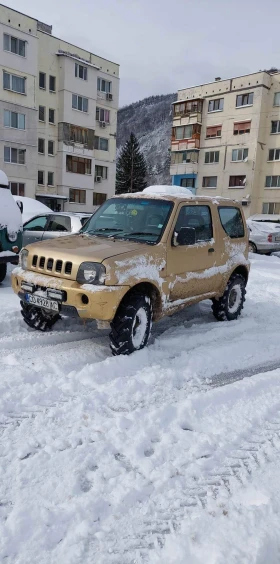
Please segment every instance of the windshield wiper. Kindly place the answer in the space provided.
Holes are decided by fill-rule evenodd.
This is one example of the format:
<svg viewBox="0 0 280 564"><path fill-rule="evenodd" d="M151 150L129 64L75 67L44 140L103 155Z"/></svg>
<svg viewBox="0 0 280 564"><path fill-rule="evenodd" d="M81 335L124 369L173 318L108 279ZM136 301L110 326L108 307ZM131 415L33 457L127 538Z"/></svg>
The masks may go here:
<svg viewBox="0 0 280 564"><path fill-rule="evenodd" d="M115 231L120 232L123 230L119 228L113 228L105 227L103 228L97 229L90 231L85 231L85 233L93 234L98 233L106 232L110 231L117 232Z"/></svg>
<svg viewBox="0 0 280 564"><path fill-rule="evenodd" d="M145 235L149 236L151 235L157 237L159 235L151 232L146 232L140 231L138 232L125 232L120 236L129 236L131 237L141 235Z"/></svg>

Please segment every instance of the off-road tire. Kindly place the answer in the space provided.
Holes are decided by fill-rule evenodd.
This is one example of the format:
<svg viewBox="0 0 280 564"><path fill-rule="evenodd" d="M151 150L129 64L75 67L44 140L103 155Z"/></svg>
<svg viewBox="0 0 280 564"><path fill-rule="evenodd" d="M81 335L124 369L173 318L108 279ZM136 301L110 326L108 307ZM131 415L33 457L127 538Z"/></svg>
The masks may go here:
<svg viewBox="0 0 280 564"><path fill-rule="evenodd" d="M111 331L109 336L110 340L110 347L113 355L129 355L134 352L143 348L147 345L150 335L152 324L152 306L150 298L146 295L141 293L131 293L123 299L118 309L114 319L111 323ZM142 322L142 329L139 335L136 334L137 328L139 328ZM142 317L142 321L139 321Z"/></svg>
<svg viewBox="0 0 280 564"><path fill-rule="evenodd" d="M0 282L1 284L4 280L6 276L7 272L7 265L5 262L4 264L0 264Z"/></svg>
<svg viewBox="0 0 280 564"><path fill-rule="evenodd" d="M246 284L245 280L243 276L239 274L233 274L228 282L225 292L221 298L212 300L212 310L215 318L219 321L223 321L228 320L228 321L235 320L241 315L242 310L244 306L246 291ZM238 300L235 305L236 309L234 309L234 303L231 307L230 302L234 290L237 294Z"/></svg>
<svg viewBox="0 0 280 564"><path fill-rule="evenodd" d="M37 330L44 332L51 329L56 322L60 319L60 314L55 314L49 313L42 309L27 304L23 301L21 301L21 313L26 324L30 327Z"/></svg>
<svg viewBox="0 0 280 564"><path fill-rule="evenodd" d="M249 241L249 252L253 253L257 253L258 252L257 249L256 245L253 242Z"/></svg>

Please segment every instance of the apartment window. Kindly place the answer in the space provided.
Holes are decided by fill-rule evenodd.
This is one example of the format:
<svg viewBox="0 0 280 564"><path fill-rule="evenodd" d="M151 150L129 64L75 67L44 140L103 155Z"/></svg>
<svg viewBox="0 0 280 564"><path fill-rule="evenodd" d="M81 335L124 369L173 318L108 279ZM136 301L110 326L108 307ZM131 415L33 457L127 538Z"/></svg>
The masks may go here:
<svg viewBox="0 0 280 564"><path fill-rule="evenodd" d="M41 138L38 138L38 153L43 154L45 154L45 139Z"/></svg>
<svg viewBox="0 0 280 564"><path fill-rule="evenodd" d="M4 126L7 127L19 129L25 130L25 115L20 113L12 112L8 110L4 110Z"/></svg>
<svg viewBox="0 0 280 564"><path fill-rule="evenodd" d="M208 127L206 129L206 138L210 138L221 137L221 135L222 125L216 125L218 126Z"/></svg>
<svg viewBox="0 0 280 564"><path fill-rule="evenodd" d="M280 122L279 120L277 121L272 121L271 124L271 133L273 134L280 133Z"/></svg>
<svg viewBox="0 0 280 564"><path fill-rule="evenodd" d="M184 126L174 127L172 131L172 138L176 140L188 139L193 138L196 134L200 134L201 128L202 127L198 124L193 124L195 125L188 125Z"/></svg>
<svg viewBox="0 0 280 564"><path fill-rule="evenodd" d="M238 122L234 123L233 134L235 135L239 135L247 133L250 133L251 123L251 121L245 121L241 122Z"/></svg>
<svg viewBox="0 0 280 564"><path fill-rule="evenodd" d="M274 94L274 101L273 105L276 106L280 106L280 92L278 92Z"/></svg>
<svg viewBox="0 0 280 564"><path fill-rule="evenodd" d="M81 158L83 157L78 157L70 155L66 155L66 171L69 172L80 174L84 174L91 175L91 165L92 167L91 159Z"/></svg>
<svg viewBox="0 0 280 564"><path fill-rule="evenodd" d="M263 207L262 212L264 214L280 214L280 203L275 203L272 202L268 203L263 203Z"/></svg>
<svg viewBox="0 0 280 564"><path fill-rule="evenodd" d="M244 188L246 184L246 175L240 175L238 176L230 176L229 179L229 188Z"/></svg>
<svg viewBox="0 0 280 564"><path fill-rule="evenodd" d="M16 54L25 58L26 42L18 38L11 36L7 34L4 34L4 50Z"/></svg>
<svg viewBox="0 0 280 564"><path fill-rule="evenodd" d="M13 195L25 197L25 185L24 183L14 182L10 182L9 184L11 192Z"/></svg>
<svg viewBox="0 0 280 564"><path fill-rule="evenodd" d="M44 171L40 171L39 169L38 174L38 185L44 185Z"/></svg>
<svg viewBox="0 0 280 564"><path fill-rule="evenodd" d="M95 178L100 177L105 180L106 179L108 178L108 167L96 165L95 168Z"/></svg>
<svg viewBox="0 0 280 564"><path fill-rule="evenodd" d="M280 176L276 175L272 176L266 176L265 187L268 188L280 188Z"/></svg>
<svg viewBox="0 0 280 564"><path fill-rule="evenodd" d="M75 94L72 94L72 108L77 110L79 111L88 112L88 98L83 97Z"/></svg>
<svg viewBox="0 0 280 564"><path fill-rule="evenodd" d="M77 63L75 63L75 77L82 78L80 79L87 80L87 67L84 66Z"/></svg>
<svg viewBox="0 0 280 564"><path fill-rule="evenodd" d="M54 124L55 122L55 110L50 108L49 109L49 122L50 124Z"/></svg>
<svg viewBox="0 0 280 564"><path fill-rule="evenodd" d="M49 91L51 92L55 92L56 90L56 77L50 75L49 78Z"/></svg>
<svg viewBox="0 0 280 564"><path fill-rule="evenodd" d="M39 121L44 122L45 122L45 112L46 108L43 106L39 106Z"/></svg>
<svg viewBox="0 0 280 564"><path fill-rule="evenodd" d="M239 162L248 159L248 150L247 148L243 148L241 149L233 149L232 152L232 161L235 162Z"/></svg>
<svg viewBox="0 0 280 564"><path fill-rule="evenodd" d="M218 163L219 161L219 151L212 151L208 152L205 152L205 164Z"/></svg>
<svg viewBox="0 0 280 564"><path fill-rule="evenodd" d="M52 172L48 171L48 186L54 186L54 172Z"/></svg>
<svg viewBox="0 0 280 564"><path fill-rule="evenodd" d="M172 165L176 164L189 163L197 163L198 161L198 152L196 151L177 151L171 153L171 163Z"/></svg>
<svg viewBox="0 0 280 564"><path fill-rule="evenodd" d="M100 122L103 122L110 123L110 111L102 108L97 107L96 110L96 120Z"/></svg>
<svg viewBox="0 0 280 564"><path fill-rule="evenodd" d="M97 81L97 90L104 93L111 93L111 82L100 78L98 78Z"/></svg>
<svg viewBox="0 0 280 564"><path fill-rule="evenodd" d="M46 89L46 74L42 72L39 72L39 88L42 89Z"/></svg>
<svg viewBox="0 0 280 564"><path fill-rule="evenodd" d="M208 177L203 177L202 184L203 187L208 188L216 188L217 186L217 176L206 176Z"/></svg>
<svg viewBox="0 0 280 564"><path fill-rule="evenodd" d="M279 161L280 159L280 149L270 149L269 151L268 160L271 161Z"/></svg>
<svg viewBox="0 0 280 564"><path fill-rule="evenodd" d="M175 117L188 115L192 113L201 113L202 111L202 100L192 100L185 102L181 102L174 104L173 109L173 114Z"/></svg>
<svg viewBox="0 0 280 564"><path fill-rule="evenodd" d="M93 205L96 206L100 206L106 201L107 197L107 195L103 193L99 193L95 192L93 194Z"/></svg>
<svg viewBox="0 0 280 564"><path fill-rule="evenodd" d="M236 107L240 107L244 106L253 105L253 101L254 93L246 93L248 94L237 95L236 100Z"/></svg>
<svg viewBox="0 0 280 564"><path fill-rule="evenodd" d="M72 125L70 125L70 140L76 143L87 145L88 143L88 131L87 129Z"/></svg>
<svg viewBox="0 0 280 564"><path fill-rule="evenodd" d="M182 187L191 188L195 188L195 178L182 178L180 182L180 186Z"/></svg>
<svg viewBox="0 0 280 564"><path fill-rule="evenodd" d="M25 158L26 150L24 149L13 148L8 146L4 146L4 162L8 163L24 165L25 163Z"/></svg>
<svg viewBox="0 0 280 564"><path fill-rule="evenodd" d="M224 99L222 98L220 99L210 100L208 103L208 112L222 111L224 107Z"/></svg>
<svg viewBox="0 0 280 564"><path fill-rule="evenodd" d="M94 148L98 150L108 151L109 149L109 140L105 138L97 137L97 135L94 139Z"/></svg>
<svg viewBox="0 0 280 564"><path fill-rule="evenodd" d="M50 140L48 140L48 155L49 155L53 156L54 154L54 141Z"/></svg>
<svg viewBox="0 0 280 564"><path fill-rule="evenodd" d="M69 201L70 203L85 204L86 202L86 190L74 189L70 189L69 192Z"/></svg>
<svg viewBox="0 0 280 564"><path fill-rule="evenodd" d="M26 78L22 77L8 73L4 71L3 74L3 87L4 89L23 94L25 94L25 84Z"/></svg>

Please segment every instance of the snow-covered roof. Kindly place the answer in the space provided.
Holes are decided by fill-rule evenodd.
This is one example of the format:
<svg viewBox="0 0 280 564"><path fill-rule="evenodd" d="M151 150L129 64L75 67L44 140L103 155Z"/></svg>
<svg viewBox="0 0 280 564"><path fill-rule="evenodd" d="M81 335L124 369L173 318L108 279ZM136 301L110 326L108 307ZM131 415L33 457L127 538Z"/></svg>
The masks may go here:
<svg viewBox="0 0 280 564"><path fill-rule="evenodd" d="M144 189L142 193L144 194L153 195L158 195L188 197L193 197L193 193L189 190L186 188L180 186L170 185L154 185L148 187Z"/></svg>
<svg viewBox="0 0 280 564"><path fill-rule="evenodd" d="M0 187L0 229L7 228L8 233L17 233L22 230L22 220L21 213L18 206L16 204L9 189Z"/></svg>

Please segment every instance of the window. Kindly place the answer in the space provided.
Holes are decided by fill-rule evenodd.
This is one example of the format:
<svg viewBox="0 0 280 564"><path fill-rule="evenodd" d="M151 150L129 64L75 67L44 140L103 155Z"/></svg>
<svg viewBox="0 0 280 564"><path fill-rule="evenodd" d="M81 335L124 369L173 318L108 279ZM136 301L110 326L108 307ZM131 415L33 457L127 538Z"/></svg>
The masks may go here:
<svg viewBox="0 0 280 564"><path fill-rule="evenodd" d="M244 188L246 184L246 175L240 175L238 176L230 176L229 179L229 188Z"/></svg>
<svg viewBox="0 0 280 564"><path fill-rule="evenodd" d="M96 165L95 168L95 178L100 177L103 179L107 179L108 177L108 167Z"/></svg>
<svg viewBox="0 0 280 564"><path fill-rule="evenodd" d="M72 94L72 108L77 110L79 111L88 112L88 98L83 97L75 94Z"/></svg>
<svg viewBox="0 0 280 564"><path fill-rule="evenodd" d="M173 105L173 114L175 117L188 115L192 113L201 113L202 111L202 100L190 100L192 101L183 102L179 102Z"/></svg>
<svg viewBox="0 0 280 564"><path fill-rule="evenodd" d="M241 122L238 122L234 123L233 134L235 135L239 135L247 133L250 133L251 123L251 121L245 121Z"/></svg>
<svg viewBox="0 0 280 564"><path fill-rule="evenodd" d="M25 50L26 42L22 40L4 33L4 50L19 55L23 57L25 57Z"/></svg>
<svg viewBox="0 0 280 564"><path fill-rule="evenodd" d="M45 154L45 139L41 138L38 138L38 153L43 154Z"/></svg>
<svg viewBox="0 0 280 564"><path fill-rule="evenodd" d="M208 188L216 188L217 186L217 176L210 176L206 177L203 177L202 184L203 187Z"/></svg>
<svg viewBox="0 0 280 564"><path fill-rule="evenodd" d="M25 163L25 157L26 151L25 149L21 149L13 148L8 146L4 146L4 162L8 163L24 165Z"/></svg>
<svg viewBox="0 0 280 564"><path fill-rule="evenodd" d="M262 210L263 214L280 214L280 203L275 203L272 202L268 203L263 203L263 208Z"/></svg>
<svg viewBox="0 0 280 564"><path fill-rule="evenodd" d="M39 106L39 121L44 122L45 122L45 112L46 108L43 106Z"/></svg>
<svg viewBox="0 0 280 564"><path fill-rule="evenodd" d="M3 87L4 89L13 91L18 93L25 94L25 82L26 78L22 77L8 73L4 71L3 74Z"/></svg>
<svg viewBox="0 0 280 564"><path fill-rule="evenodd" d="M280 188L280 176L276 175L272 176L266 176L265 187L268 188Z"/></svg>
<svg viewBox="0 0 280 564"><path fill-rule="evenodd" d="M49 109L49 122L50 124L54 124L55 122L55 110L50 108Z"/></svg>
<svg viewBox="0 0 280 564"><path fill-rule="evenodd" d="M180 182L180 186L183 187L190 188L194 188L195 186L195 178L182 178Z"/></svg>
<svg viewBox="0 0 280 564"><path fill-rule="evenodd" d="M70 155L66 155L66 171L69 172L80 174L86 174L91 175L91 159L81 158L83 157L78 157Z"/></svg>
<svg viewBox="0 0 280 564"><path fill-rule="evenodd" d="M48 216L41 216L34 218L28 222L24 225L24 231L44 231L48 220Z"/></svg>
<svg viewBox="0 0 280 564"><path fill-rule="evenodd" d="M56 231L66 232L70 232L71 230L71 220L69 216L61 215L53 215L50 220L47 229L47 231L53 231L58 232Z"/></svg>
<svg viewBox="0 0 280 564"><path fill-rule="evenodd" d="M274 101L273 105L276 106L280 106L280 92L278 92L274 94Z"/></svg>
<svg viewBox="0 0 280 564"><path fill-rule="evenodd" d="M206 129L206 138L210 138L221 137L221 135L222 125L216 125L218 126L208 127Z"/></svg>
<svg viewBox="0 0 280 564"><path fill-rule="evenodd" d="M86 202L86 190L72 189L70 189L69 192L69 202L72 203L85 204Z"/></svg>
<svg viewBox="0 0 280 564"><path fill-rule="evenodd" d="M46 74L42 72L39 72L39 88L42 89L46 89Z"/></svg>
<svg viewBox="0 0 280 564"><path fill-rule="evenodd" d="M230 238L243 238L245 233L243 221L241 213L239 209L234 207L219 207L218 210L221 223L224 230Z"/></svg>
<svg viewBox="0 0 280 564"><path fill-rule="evenodd" d="M271 161L279 161L280 159L280 149L270 149L269 151L268 160Z"/></svg>
<svg viewBox="0 0 280 564"><path fill-rule="evenodd" d="M240 107L244 106L253 105L253 101L254 93L246 93L248 94L237 95L236 100L236 107Z"/></svg>
<svg viewBox="0 0 280 564"><path fill-rule="evenodd" d="M97 90L100 92L107 93L111 93L111 85L112 83L106 80L99 78L97 80Z"/></svg>
<svg viewBox="0 0 280 564"><path fill-rule="evenodd" d="M70 140L76 143L87 145L88 143L88 129L82 128L71 124L70 129Z"/></svg>
<svg viewBox="0 0 280 564"><path fill-rule="evenodd" d="M97 137L97 135L94 139L94 148L98 150L108 151L109 149L109 140L105 138Z"/></svg>
<svg viewBox="0 0 280 564"><path fill-rule="evenodd" d="M110 123L110 111L97 107L96 110L96 120L100 122L103 122Z"/></svg>
<svg viewBox="0 0 280 564"><path fill-rule="evenodd" d="M280 122L279 120L277 121L272 121L271 124L271 134L273 134L280 133Z"/></svg>
<svg viewBox="0 0 280 564"><path fill-rule="evenodd" d="M195 125L190 125L175 127L173 127L172 132L172 136L173 140L178 140L194 138L196 134L200 134L201 128L202 127L198 124L193 124Z"/></svg>
<svg viewBox="0 0 280 564"><path fill-rule="evenodd" d="M54 154L54 141L50 140L48 140L48 155L49 155L53 156Z"/></svg>
<svg viewBox="0 0 280 564"><path fill-rule="evenodd" d="M224 100L223 98L221 99L210 100L208 103L208 112L222 111L224 107Z"/></svg>
<svg viewBox="0 0 280 564"><path fill-rule="evenodd" d="M40 171L39 169L38 174L38 184L40 185L44 185L44 171Z"/></svg>
<svg viewBox="0 0 280 564"><path fill-rule="evenodd" d="M208 152L205 152L205 163L207 164L214 163L218 163L219 161L219 151L212 151Z"/></svg>
<svg viewBox="0 0 280 564"><path fill-rule="evenodd" d="M55 92L56 90L56 77L50 75L49 78L49 91L51 92Z"/></svg>
<svg viewBox="0 0 280 564"><path fill-rule="evenodd" d="M95 206L99 206L103 204L106 200L107 199L107 195L103 193L99 193L95 192L93 194L93 205Z"/></svg>
<svg viewBox="0 0 280 564"><path fill-rule="evenodd" d="M248 150L247 148L243 148L241 149L233 149L232 152L232 161L234 162L238 162L246 160L244 159L248 160Z"/></svg>
<svg viewBox="0 0 280 564"><path fill-rule="evenodd" d="M75 63L75 77L82 78L80 79L87 80L87 67L84 66L77 63Z"/></svg>
<svg viewBox="0 0 280 564"><path fill-rule="evenodd" d="M4 110L4 126L7 127L19 129L25 130L25 115L20 113L12 112L8 110Z"/></svg>
<svg viewBox="0 0 280 564"><path fill-rule="evenodd" d="M25 194L25 184L23 183L15 182L11 182L9 183L11 192L13 195L24 196Z"/></svg>
<svg viewBox="0 0 280 564"><path fill-rule="evenodd" d="M180 211L178 217L175 228L175 232L179 232L182 227L187 227L192 228L195 232L195 239L196 243L204 241L208 241L212 239L213 232L212 225L212 220L210 211L209 206L199 205L197 206L183 206Z"/></svg>
<svg viewBox="0 0 280 564"><path fill-rule="evenodd" d="M54 186L54 173L49 171L48 172L48 186Z"/></svg>
<svg viewBox="0 0 280 564"><path fill-rule="evenodd" d="M188 150L190 151L180 151L172 152L171 155L171 163L172 165L176 164L187 163L197 163L198 161L198 155L199 155L198 151L194 151Z"/></svg>

